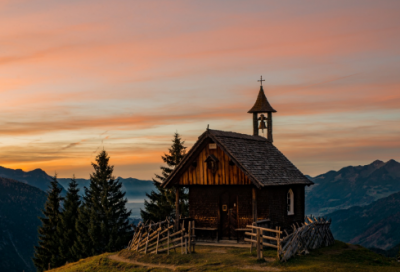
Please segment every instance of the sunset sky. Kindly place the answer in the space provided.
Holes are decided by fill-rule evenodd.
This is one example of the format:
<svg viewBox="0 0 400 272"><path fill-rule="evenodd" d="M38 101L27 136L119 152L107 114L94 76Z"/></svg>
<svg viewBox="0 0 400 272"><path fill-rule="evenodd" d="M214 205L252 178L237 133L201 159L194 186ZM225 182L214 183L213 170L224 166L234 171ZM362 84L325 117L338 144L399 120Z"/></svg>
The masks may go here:
<svg viewBox="0 0 400 272"><path fill-rule="evenodd" d="M369 0L351 1L227 1L85 1L49 1L0 0L0 166L28 170L40 168L52 176L56 171L60 177L89 177L96 154L103 148L109 152L116 176L150 179L160 170L161 156L169 148L174 132L180 132L189 149L209 124L210 128L252 134L252 116L246 112L254 105L259 89L260 74L265 78L264 89L271 105L278 111L274 116L274 143L304 174L315 175L350 165L368 164L375 160L400 159L400 1Z"/></svg>

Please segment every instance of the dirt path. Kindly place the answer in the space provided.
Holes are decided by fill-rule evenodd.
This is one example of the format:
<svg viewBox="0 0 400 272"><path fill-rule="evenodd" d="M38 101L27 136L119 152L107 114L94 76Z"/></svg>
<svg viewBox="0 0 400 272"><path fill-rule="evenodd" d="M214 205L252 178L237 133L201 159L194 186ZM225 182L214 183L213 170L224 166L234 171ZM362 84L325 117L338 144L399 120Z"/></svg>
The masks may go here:
<svg viewBox="0 0 400 272"><path fill-rule="evenodd" d="M117 255L112 255L107 257L110 259L119 262L128 263L145 267L154 268L158 268L169 269L174 271L178 268L190 269L191 268L195 266L181 266L162 264L152 264L134 261L135 260L130 260ZM243 267L238 267L236 268L248 270L265 271L281 271L280 269L272 267L258 266L251 266L248 265Z"/></svg>
<svg viewBox="0 0 400 272"><path fill-rule="evenodd" d="M180 266L161 264L151 264L147 263L139 262L132 260L126 259L117 255L112 255L107 257L110 259L119 262L128 263L145 267L156 268L161 268L173 270L176 270L176 268L192 268L190 267L184 266Z"/></svg>

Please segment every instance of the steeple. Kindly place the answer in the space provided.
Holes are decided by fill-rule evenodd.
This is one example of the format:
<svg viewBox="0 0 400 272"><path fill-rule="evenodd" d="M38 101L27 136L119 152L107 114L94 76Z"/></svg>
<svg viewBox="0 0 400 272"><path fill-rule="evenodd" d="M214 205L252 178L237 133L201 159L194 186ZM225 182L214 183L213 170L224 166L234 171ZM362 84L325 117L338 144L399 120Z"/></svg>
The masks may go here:
<svg viewBox="0 0 400 272"><path fill-rule="evenodd" d="M260 90L256 101L254 105L248 112L249 113L262 113L273 112L277 112L276 110L272 108L267 99L263 89L263 86L260 86Z"/></svg>
<svg viewBox="0 0 400 272"><path fill-rule="evenodd" d="M272 132L272 112L278 112L274 109L272 107L269 103L264 92L262 84L263 80L261 75L260 83L261 81L260 91L259 91L257 99L254 105L248 112L253 114L253 135L259 135L258 130L263 127L262 125L258 126L258 120L262 121L266 119L267 121L267 132L268 130L267 139L271 141L273 141ZM266 118L262 116L263 117L258 118L258 113L267 113L268 117Z"/></svg>

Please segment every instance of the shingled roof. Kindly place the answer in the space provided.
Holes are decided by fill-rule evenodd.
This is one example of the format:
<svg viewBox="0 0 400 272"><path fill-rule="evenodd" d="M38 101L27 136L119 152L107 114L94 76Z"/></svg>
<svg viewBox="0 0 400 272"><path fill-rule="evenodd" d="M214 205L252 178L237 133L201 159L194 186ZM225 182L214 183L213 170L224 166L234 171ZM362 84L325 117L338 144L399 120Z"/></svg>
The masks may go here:
<svg viewBox="0 0 400 272"><path fill-rule="evenodd" d="M314 184L300 172L273 144L264 137L247 135L233 132L228 132L216 130L208 130L199 137L199 139L185 157L183 161L177 166L171 174L164 182L162 186L166 187L178 179L179 173L185 164L189 163L193 160L193 155L206 139L211 138L253 182L257 187L300 184L307 185Z"/></svg>
<svg viewBox="0 0 400 272"><path fill-rule="evenodd" d="M256 101L252 108L247 112L250 113L259 113L272 112L276 112L276 110L272 108L272 107L268 101L264 92L263 87L264 86L260 86L260 90Z"/></svg>

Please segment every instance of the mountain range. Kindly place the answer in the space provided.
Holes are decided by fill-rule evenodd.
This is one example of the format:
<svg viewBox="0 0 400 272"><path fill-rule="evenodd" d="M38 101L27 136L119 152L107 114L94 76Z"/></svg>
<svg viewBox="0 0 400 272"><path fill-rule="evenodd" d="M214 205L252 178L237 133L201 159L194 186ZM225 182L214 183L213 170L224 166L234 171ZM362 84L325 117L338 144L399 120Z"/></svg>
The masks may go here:
<svg viewBox="0 0 400 272"><path fill-rule="evenodd" d="M52 179L46 172L41 169L37 169L30 171L26 172L20 169L13 169L5 168L0 166L0 177L16 180L20 182L25 183L40 189L43 191L47 191L48 187L49 189L50 182ZM65 194L66 192L64 188L61 189L63 190L62 194Z"/></svg>
<svg viewBox="0 0 400 272"><path fill-rule="evenodd" d="M153 182L148 180L141 180L133 178L124 178L118 177L122 184L121 190L126 193L126 198L128 199L127 208L132 211L131 217L136 218L140 217L140 209L143 209L144 205L143 201L146 197L146 193L148 193L155 189ZM48 175L45 171L38 169L26 172L20 169L13 169L5 168L0 166L0 177L12 179L38 188L43 191L47 191L52 177ZM69 178L58 178L58 181L62 190L62 195L65 196L70 180ZM76 178L80 191L80 195L84 195L84 186L88 187L90 183L90 179L82 179Z"/></svg>
<svg viewBox="0 0 400 272"><path fill-rule="evenodd" d="M320 215L332 219L332 230L336 239L369 247L381 254L392 255L400 248L400 197L400 164L393 159L385 163L378 160L368 165L362 166L349 166L336 171L331 171L315 177L309 177L316 184L306 189L306 214ZM37 229L40 224L38 216L42 216L41 211L46 200L46 192L52 178L40 169L27 172L0 167L0 271L35 271L31 259L33 255L34 246L37 242ZM119 178L128 199L127 208L133 211L132 217L139 217L140 208L143 208L143 201L148 193L155 189L153 182L131 178ZM88 187L90 182L88 179L77 179L81 196L84 192L84 186ZM65 194L70 179L58 178Z"/></svg>
<svg viewBox="0 0 400 272"><path fill-rule="evenodd" d="M34 253L34 245L36 245L38 240L38 234L37 229L40 224L38 217L43 215L41 211L44 207L47 196L45 192L37 188L24 183L9 179L0 177L0 271L36 271L33 263L31 259Z"/></svg>
<svg viewBox="0 0 400 272"><path fill-rule="evenodd" d="M336 239L353 244L358 244L368 248L376 248L386 250L396 247L400 242L400 192L399 192L378 200L366 206L356 206L348 209L338 210L332 213L324 215L328 218L332 219L331 231Z"/></svg>
<svg viewBox="0 0 400 272"><path fill-rule="evenodd" d="M312 214L317 216L327 214L340 209L346 209L355 206L360 206L367 205L379 199L400 191L400 163L394 160L390 160L385 163L379 160L377 160L368 165L360 166L351 166L345 167L337 171L330 171L310 179L316 184L306 189L306 214Z"/></svg>

